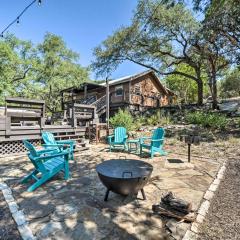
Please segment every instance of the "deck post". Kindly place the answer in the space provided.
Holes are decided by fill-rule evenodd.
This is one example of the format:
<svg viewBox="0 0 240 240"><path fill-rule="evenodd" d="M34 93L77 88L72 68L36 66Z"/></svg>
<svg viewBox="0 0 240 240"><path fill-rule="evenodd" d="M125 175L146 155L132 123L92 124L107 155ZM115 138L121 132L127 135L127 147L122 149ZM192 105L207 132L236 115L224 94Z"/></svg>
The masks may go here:
<svg viewBox="0 0 240 240"><path fill-rule="evenodd" d="M87 97L87 84L85 84L84 87L84 99L88 98Z"/></svg>
<svg viewBox="0 0 240 240"><path fill-rule="evenodd" d="M108 76L106 79L106 116L107 130L109 129L109 85Z"/></svg>

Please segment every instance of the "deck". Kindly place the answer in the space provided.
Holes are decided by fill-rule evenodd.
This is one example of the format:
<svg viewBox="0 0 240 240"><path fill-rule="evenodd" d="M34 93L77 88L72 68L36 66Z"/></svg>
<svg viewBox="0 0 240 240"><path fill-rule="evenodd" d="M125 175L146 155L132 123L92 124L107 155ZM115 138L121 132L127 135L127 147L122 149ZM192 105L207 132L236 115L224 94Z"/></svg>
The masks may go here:
<svg viewBox="0 0 240 240"><path fill-rule="evenodd" d="M6 118L2 117L0 119L0 154L2 155L15 154L25 152L25 149L22 143L22 139L27 139L36 145L41 144L41 135L43 131L47 131L52 132L57 140L61 140L72 139L76 141L80 145L82 145L85 138L86 127L81 126L73 127L69 125L46 125L42 127L40 126L11 126L10 133L6 128L5 122Z"/></svg>

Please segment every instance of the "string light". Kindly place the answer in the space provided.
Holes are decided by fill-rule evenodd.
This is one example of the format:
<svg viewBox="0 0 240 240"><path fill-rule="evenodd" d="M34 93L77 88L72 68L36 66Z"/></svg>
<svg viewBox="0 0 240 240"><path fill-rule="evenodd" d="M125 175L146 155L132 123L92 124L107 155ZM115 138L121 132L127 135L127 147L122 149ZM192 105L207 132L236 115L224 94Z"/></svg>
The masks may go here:
<svg viewBox="0 0 240 240"><path fill-rule="evenodd" d="M42 3L42 0L33 0L30 4L26 6L20 14L11 22L5 27L7 28L4 28L0 35L0 37L4 38L2 37L4 37L4 33L15 23L19 24L20 22L20 18L34 3L38 2L39 7Z"/></svg>

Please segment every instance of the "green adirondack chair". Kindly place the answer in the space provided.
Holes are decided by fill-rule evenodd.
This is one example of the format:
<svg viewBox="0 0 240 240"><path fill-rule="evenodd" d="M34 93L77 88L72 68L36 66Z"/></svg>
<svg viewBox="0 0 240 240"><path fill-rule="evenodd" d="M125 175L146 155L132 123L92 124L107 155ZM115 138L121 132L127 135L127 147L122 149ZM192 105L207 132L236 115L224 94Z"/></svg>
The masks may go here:
<svg viewBox="0 0 240 240"><path fill-rule="evenodd" d="M31 179L35 180L35 183L30 186L27 190L28 192L32 192L33 191L44 183L55 175L61 171L64 171L65 175L64 177L66 181L69 177L69 166L68 162L69 158L69 150L64 150L60 152L57 152L53 149L46 149L38 151L35 148L31 143L26 140L23 140L24 145L29 151L28 156L35 168L33 171L21 180L21 183L26 183Z"/></svg>
<svg viewBox="0 0 240 240"><path fill-rule="evenodd" d="M152 159L155 153L159 153L162 155L167 155L167 151L166 153L163 149L164 138L164 134L165 132L163 128L156 128L158 129L154 130L152 137L146 137L140 138L140 155L142 155L143 149L147 149L150 151L151 157ZM148 139L149 143L144 142Z"/></svg>
<svg viewBox="0 0 240 240"><path fill-rule="evenodd" d="M75 144L76 146L76 142L73 140L66 140L56 141L53 134L50 132L43 132L42 135L43 140L45 144L42 145L47 149L55 149L53 148L60 150L58 151L62 151L65 146L69 147L70 153L69 159L72 160L74 160L74 154L73 156L74 148Z"/></svg>
<svg viewBox="0 0 240 240"><path fill-rule="evenodd" d="M118 127L114 129L114 135L112 135L108 136L109 149L110 153L112 149L116 147L123 146L124 150L128 149L127 148L127 144L126 142L128 135L127 137L127 132L126 128L122 127Z"/></svg>

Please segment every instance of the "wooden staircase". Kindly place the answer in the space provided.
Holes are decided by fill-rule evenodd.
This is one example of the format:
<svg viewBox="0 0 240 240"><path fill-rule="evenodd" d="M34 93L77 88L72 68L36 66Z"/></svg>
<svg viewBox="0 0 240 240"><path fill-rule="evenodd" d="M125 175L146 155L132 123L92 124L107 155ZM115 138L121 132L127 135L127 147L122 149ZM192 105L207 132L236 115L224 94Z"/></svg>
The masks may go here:
<svg viewBox="0 0 240 240"><path fill-rule="evenodd" d="M99 117L104 113L106 112L106 95L104 95L104 96L100 98L96 101L91 104L91 105L96 107L96 113L98 116Z"/></svg>

